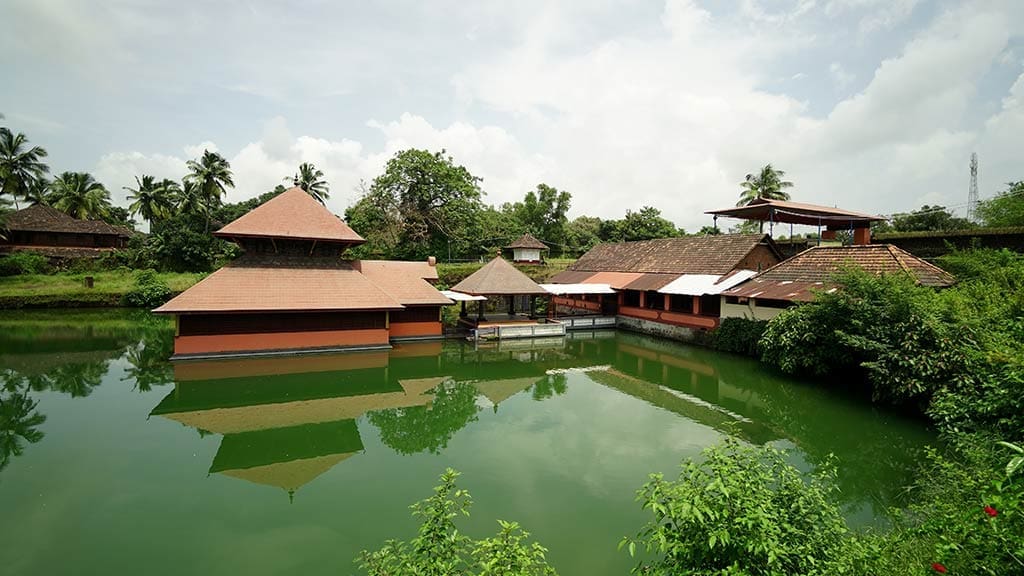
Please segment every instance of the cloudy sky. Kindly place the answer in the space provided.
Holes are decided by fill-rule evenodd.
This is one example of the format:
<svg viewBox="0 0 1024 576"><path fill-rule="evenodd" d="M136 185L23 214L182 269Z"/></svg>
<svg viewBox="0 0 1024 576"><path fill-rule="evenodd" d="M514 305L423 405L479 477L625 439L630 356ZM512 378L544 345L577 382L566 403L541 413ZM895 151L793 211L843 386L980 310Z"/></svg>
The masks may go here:
<svg viewBox="0 0 1024 576"><path fill-rule="evenodd" d="M913 0L547 1L486 2L401 0L376 2L233 0L218 2L139 0L4 0L0 5L0 109L8 125L49 150L52 169L92 171L120 201L136 173L181 178L185 161L209 147L231 160L238 184L228 199L238 201L271 189L304 160L322 167L332 187L330 207L339 213L354 200L359 180L371 181L394 152L409 147L444 148L481 178L490 203L516 200L541 181L573 193L572 213L612 217L651 204L688 230L711 222L702 212L734 204L744 175L770 161L794 181L793 199L885 214L937 203L961 207L966 203L970 152L979 153L981 197L994 195L1007 181L1024 179L1024 1L965 2Z"/></svg>

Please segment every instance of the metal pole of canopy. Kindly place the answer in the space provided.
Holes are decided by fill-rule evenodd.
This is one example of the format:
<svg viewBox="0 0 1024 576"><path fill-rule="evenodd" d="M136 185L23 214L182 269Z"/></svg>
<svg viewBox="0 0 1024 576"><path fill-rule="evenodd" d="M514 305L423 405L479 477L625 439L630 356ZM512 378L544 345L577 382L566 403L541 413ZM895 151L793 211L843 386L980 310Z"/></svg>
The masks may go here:
<svg viewBox="0 0 1024 576"><path fill-rule="evenodd" d="M774 208L771 208L769 212L770 220L770 233L769 231L770 236L773 236L774 220L774 212L775 212Z"/></svg>
<svg viewBox="0 0 1024 576"><path fill-rule="evenodd" d="M818 223L817 245L820 246L821 244L821 218L819 215L818 222Z"/></svg>

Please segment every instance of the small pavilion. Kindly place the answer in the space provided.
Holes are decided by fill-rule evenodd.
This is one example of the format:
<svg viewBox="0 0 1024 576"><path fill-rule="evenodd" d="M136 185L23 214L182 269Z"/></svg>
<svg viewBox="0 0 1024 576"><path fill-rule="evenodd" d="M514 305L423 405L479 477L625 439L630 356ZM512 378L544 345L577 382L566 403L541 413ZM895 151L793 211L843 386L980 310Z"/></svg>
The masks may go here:
<svg viewBox="0 0 1024 576"><path fill-rule="evenodd" d="M834 239L837 231L848 230L852 232L854 245L863 245L870 244L870 223L877 221L884 221L884 217L823 206L810 204L760 198L756 198L743 206L705 212L713 216L717 228L717 217L721 216L769 223L769 234L777 223L790 223L790 237L793 224L813 226L817 226L819 243L822 238L829 240Z"/></svg>
<svg viewBox="0 0 1024 576"><path fill-rule="evenodd" d="M523 263L538 264L542 262L542 253L549 249L546 245L529 233L525 233L517 240L506 248L513 250L513 262L518 263Z"/></svg>
<svg viewBox="0 0 1024 576"><path fill-rule="evenodd" d="M504 297L507 301L507 315L500 318L502 322L527 320L517 315L516 304L516 297L529 297L531 304L528 316L532 315L532 304L535 297L548 294L545 289L524 274L499 255L472 274L451 288L451 292L476 297ZM478 326L487 320L484 316L486 301L475 299L477 303L477 316L475 321L469 320L466 311L465 299L460 298L462 307L459 321Z"/></svg>

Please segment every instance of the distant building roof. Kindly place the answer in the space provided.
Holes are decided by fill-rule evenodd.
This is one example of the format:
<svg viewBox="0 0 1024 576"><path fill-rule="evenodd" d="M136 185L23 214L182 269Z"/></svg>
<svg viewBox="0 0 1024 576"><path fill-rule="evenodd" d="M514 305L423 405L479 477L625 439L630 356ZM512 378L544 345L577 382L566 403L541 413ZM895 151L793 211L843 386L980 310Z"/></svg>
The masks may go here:
<svg viewBox="0 0 1024 576"><path fill-rule="evenodd" d="M403 305L449 305L453 303L426 280L434 280L438 278L436 266L431 266L426 262L400 261L361 260L352 262L354 268L360 272L389 295Z"/></svg>
<svg viewBox="0 0 1024 576"><path fill-rule="evenodd" d="M264 203L215 232L214 235L226 238L244 237L276 238L323 241L350 244L360 244L366 241L338 217L300 188L294 187Z"/></svg>
<svg viewBox="0 0 1024 576"><path fill-rule="evenodd" d="M548 249L546 245L535 237L528 233L525 233L517 240L507 247L513 249L517 248L534 249L540 249L544 250Z"/></svg>
<svg viewBox="0 0 1024 576"><path fill-rule="evenodd" d="M892 245L863 245L842 247L824 246L813 247L753 277L748 281L721 294L731 296L798 301L808 301L813 299L813 290L823 289L829 284L834 274L847 266L857 266L870 273L877 274L908 273L921 285L935 287L946 287L955 283L955 278L943 270Z"/></svg>
<svg viewBox="0 0 1024 576"><path fill-rule="evenodd" d="M759 245L765 245L778 255L775 245L767 234L731 234L723 235L687 236L683 237L630 242L598 244L567 268L573 272L623 272L653 274L725 274L734 268ZM553 281L583 282L584 280L559 274Z"/></svg>
<svg viewBox="0 0 1024 576"><path fill-rule="evenodd" d="M123 237L131 237L133 231L98 220L82 220L74 218L54 208L41 204L37 204L7 215L3 226L12 231L43 232L111 235Z"/></svg>
<svg viewBox="0 0 1024 576"><path fill-rule="evenodd" d="M853 227L866 227L873 221L886 220L881 216L873 215L824 206L786 201L757 198L743 206L709 211L705 214L751 220L780 222L815 226L819 224L836 228Z"/></svg>
<svg viewBox="0 0 1024 576"><path fill-rule="evenodd" d="M294 257L243 256L220 269L154 311L158 313L203 313L226 312L395 310L404 308L400 302L347 262L336 258Z"/></svg>
<svg viewBox="0 0 1024 576"><path fill-rule="evenodd" d="M547 294L544 289L501 257L498 256L450 289L453 291L474 295L518 295Z"/></svg>

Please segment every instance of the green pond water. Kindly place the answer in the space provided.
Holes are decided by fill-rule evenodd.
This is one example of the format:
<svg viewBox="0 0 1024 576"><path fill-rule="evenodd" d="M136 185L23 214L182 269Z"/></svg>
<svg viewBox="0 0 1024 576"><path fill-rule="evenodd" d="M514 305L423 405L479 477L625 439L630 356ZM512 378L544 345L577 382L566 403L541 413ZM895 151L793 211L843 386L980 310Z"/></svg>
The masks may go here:
<svg viewBox="0 0 1024 576"><path fill-rule="evenodd" d="M356 574L354 560L360 550L377 548L388 538L409 538L416 528L407 506L427 496L446 466L461 471L460 485L473 493L474 507L461 528L477 538L496 532L496 518L518 521L550 550L549 559L562 575L627 574L633 562L616 544L647 520L634 495L651 471L675 475L680 461L729 436L788 449L791 462L809 472L834 453L838 460L842 505L854 526L879 524L885 507L896 503L931 433L918 421L884 411L828 387L782 377L747 359L622 332L577 333L566 339L505 342L487 347L453 342L396 346L392 352L174 364L166 362L174 339L169 321L144 315L108 311L0 312L0 574Z"/></svg>

